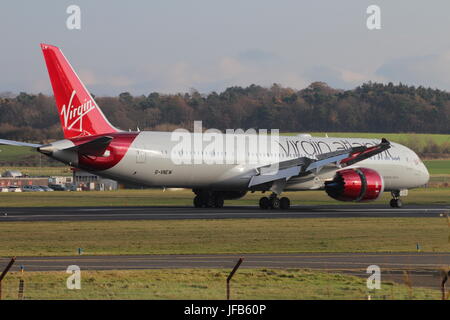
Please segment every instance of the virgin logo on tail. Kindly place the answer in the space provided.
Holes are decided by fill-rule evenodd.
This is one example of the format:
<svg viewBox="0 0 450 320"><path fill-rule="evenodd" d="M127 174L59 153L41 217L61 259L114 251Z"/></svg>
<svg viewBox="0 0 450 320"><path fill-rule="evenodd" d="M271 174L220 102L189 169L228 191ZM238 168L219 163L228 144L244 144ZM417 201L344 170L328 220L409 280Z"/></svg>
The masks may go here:
<svg viewBox="0 0 450 320"><path fill-rule="evenodd" d="M65 105L62 106L61 114L64 120L64 126L69 130L76 130L83 133L83 128L82 124L83 118L86 115L95 108L95 103L90 99L86 101L82 104L75 108L72 104L73 99L77 91L73 90L67 106ZM73 128L76 123L79 123L79 129Z"/></svg>

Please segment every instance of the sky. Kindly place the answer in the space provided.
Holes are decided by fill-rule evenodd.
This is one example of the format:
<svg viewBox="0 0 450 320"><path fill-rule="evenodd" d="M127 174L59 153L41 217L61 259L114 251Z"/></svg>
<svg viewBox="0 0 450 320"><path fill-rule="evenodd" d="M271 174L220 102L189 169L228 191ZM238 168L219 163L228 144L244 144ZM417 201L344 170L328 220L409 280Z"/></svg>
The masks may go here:
<svg viewBox="0 0 450 320"><path fill-rule="evenodd" d="M450 90L450 1L375 0L313 1L291 0L165 0L157 1L73 0L5 1L0 3L0 33L2 41L0 59L0 92L52 93L39 43L49 43L60 47L90 91L96 95L115 95L126 91L136 94L189 92L192 88L202 93L219 92L231 86L247 86L251 84L266 86L276 83L296 89L306 88L312 81L323 81L336 88L351 89L367 81L403 83ZM369 30L366 23L370 15L366 11L369 5L379 5L381 29ZM68 30L66 22L70 15L66 11L71 4L80 7L80 29Z"/></svg>

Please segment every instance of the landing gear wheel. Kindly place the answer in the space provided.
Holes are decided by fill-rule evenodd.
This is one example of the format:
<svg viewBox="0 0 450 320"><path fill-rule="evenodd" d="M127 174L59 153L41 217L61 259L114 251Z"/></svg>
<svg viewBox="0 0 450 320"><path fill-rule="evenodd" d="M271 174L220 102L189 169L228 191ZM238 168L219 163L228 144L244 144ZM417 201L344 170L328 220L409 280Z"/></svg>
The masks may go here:
<svg viewBox="0 0 450 320"><path fill-rule="evenodd" d="M282 197L280 200L280 208L284 210L286 210L290 208L290 202L289 198L285 197Z"/></svg>
<svg viewBox="0 0 450 320"><path fill-rule="evenodd" d="M195 208L201 208L202 206L202 201L201 197L197 195L197 196L194 197L193 202Z"/></svg>
<svg viewBox="0 0 450 320"><path fill-rule="evenodd" d="M399 199L391 199L390 204L391 207L396 208L401 208L402 206L402 201Z"/></svg>
<svg viewBox="0 0 450 320"><path fill-rule="evenodd" d="M392 198L390 202L390 206L393 208L401 208L402 206L402 201L400 199L400 191L398 190L396 190L391 192Z"/></svg>
<svg viewBox="0 0 450 320"><path fill-rule="evenodd" d="M396 206L396 200L395 199L391 199L390 202L390 206L393 208L397 207Z"/></svg>
<svg viewBox="0 0 450 320"><path fill-rule="evenodd" d="M262 197L259 202L260 209L263 209L264 210L269 208L271 204L269 198L267 197Z"/></svg>
<svg viewBox="0 0 450 320"><path fill-rule="evenodd" d="M227 195L223 192L210 190L200 189L193 189L195 196L193 200L193 204L195 208L223 208L224 205L225 195Z"/></svg>
<svg viewBox="0 0 450 320"><path fill-rule="evenodd" d="M270 199L271 204L270 204L272 209L280 209L280 199L273 197L275 198Z"/></svg>
<svg viewBox="0 0 450 320"><path fill-rule="evenodd" d="M206 207L211 208L215 207L215 198L211 196L209 196L206 200Z"/></svg>
<svg viewBox="0 0 450 320"><path fill-rule="evenodd" d="M222 196L216 196L214 199L214 206L217 208L223 208L224 204L224 200Z"/></svg>

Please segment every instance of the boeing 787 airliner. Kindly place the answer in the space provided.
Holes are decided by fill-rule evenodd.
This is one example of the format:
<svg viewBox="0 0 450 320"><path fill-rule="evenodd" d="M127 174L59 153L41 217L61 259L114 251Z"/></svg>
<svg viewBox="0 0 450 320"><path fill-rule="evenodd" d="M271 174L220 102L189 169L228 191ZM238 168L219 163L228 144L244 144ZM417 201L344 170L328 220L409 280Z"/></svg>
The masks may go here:
<svg viewBox="0 0 450 320"><path fill-rule="evenodd" d="M0 144L30 147L67 165L122 182L151 187L171 187L192 189L195 195L193 201L194 207L223 207L224 200L241 198L248 192L269 192L269 196L260 198L259 205L262 209L288 209L291 201L286 197L278 197L285 191L323 190L331 197L340 201L368 201L377 199L384 191L392 194L391 207L401 207L400 195L407 195L407 190L425 185L429 179L429 173L417 154L405 146L382 139L378 141L372 139L320 138L307 135L291 136L278 136L274 139L260 139L268 136L242 133L211 134L219 146L231 141L253 141L243 148L234 145L230 148L212 148L203 137L204 132L182 133L148 131L130 132L117 129L108 121L59 48L41 43L65 139L44 145L0 139ZM191 143L180 143L176 136L186 139Z"/></svg>

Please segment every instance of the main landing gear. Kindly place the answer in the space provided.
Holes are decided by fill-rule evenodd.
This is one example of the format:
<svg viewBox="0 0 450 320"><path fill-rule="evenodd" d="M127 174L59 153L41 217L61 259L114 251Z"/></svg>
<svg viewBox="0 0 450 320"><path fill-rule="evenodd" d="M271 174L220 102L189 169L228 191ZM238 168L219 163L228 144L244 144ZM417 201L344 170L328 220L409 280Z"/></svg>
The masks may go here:
<svg viewBox="0 0 450 320"><path fill-rule="evenodd" d="M290 208L290 202L289 198L286 197L278 198L276 194L274 193L269 197L262 197L259 202L259 207L262 209L281 209L286 210Z"/></svg>
<svg viewBox="0 0 450 320"><path fill-rule="evenodd" d="M206 191L202 192L196 193L196 196L194 198L193 203L195 208L222 208L224 205L224 198L222 194L214 192L209 192Z"/></svg>
<svg viewBox="0 0 450 320"><path fill-rule="evenodd" d="M393 191L391 192L392 198L390 201L390 206L393 208L401 208L403 204L400 198L400 191Z"/></svg>

